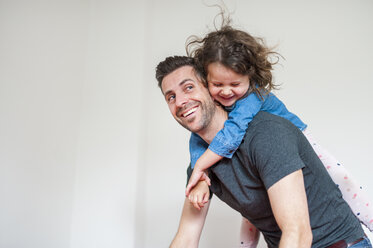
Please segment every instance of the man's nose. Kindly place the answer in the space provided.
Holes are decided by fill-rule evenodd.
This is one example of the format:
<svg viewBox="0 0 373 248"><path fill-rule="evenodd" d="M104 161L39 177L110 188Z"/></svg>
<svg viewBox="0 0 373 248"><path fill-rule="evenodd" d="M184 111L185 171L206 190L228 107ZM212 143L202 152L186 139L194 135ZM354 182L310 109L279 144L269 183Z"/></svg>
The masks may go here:
<svg viewBox="0 0 373 248"><path fill-rule="evenodd" d="M181 107L186 104L188 100L186 96L182 95L179 95L176 99L176 106Z"/></svg>

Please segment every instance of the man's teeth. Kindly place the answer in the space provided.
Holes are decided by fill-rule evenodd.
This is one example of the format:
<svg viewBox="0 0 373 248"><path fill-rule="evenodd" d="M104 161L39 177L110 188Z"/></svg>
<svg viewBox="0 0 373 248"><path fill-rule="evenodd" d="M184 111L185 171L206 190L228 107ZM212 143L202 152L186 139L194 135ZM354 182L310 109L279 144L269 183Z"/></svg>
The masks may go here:
<svg viewBox="0 0 373 248"><path fill-rule="evenodd" d="M184 116L182 117L185 117L193 113L194 112L196 112L194 111L198 108L196 107L191 109L182 115Z"/></svg>

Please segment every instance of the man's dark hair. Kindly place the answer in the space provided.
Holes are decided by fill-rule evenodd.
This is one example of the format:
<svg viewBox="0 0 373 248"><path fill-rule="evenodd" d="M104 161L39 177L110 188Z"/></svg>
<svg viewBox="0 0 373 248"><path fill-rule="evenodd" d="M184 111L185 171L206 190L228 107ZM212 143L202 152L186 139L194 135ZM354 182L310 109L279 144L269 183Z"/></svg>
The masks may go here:
<svg viewBox="0 0 373 248"><path fill-rule="evenodd" d="M191 66L193 67L197 75L205 85L205 81L203 80L202 75L196 65L194 58L186 56L171 56L169 57L168 57L163 61L158 64L156 68L156 78L158 82L158 86L161 88L164 77L183 66Z"/></svg>

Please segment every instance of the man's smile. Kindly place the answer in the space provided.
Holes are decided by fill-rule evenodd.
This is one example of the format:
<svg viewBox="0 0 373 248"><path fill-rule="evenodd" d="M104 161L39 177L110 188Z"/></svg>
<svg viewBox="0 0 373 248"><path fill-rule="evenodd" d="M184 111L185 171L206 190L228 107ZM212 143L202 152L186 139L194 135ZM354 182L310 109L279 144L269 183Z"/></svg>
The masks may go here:
<svg viewBox="0 0 373 248"><path fill-rule="evenodd" d="M194 101L193 101L178 109L177 114L177 116L181 119L188 119L192 118L198 109L199 105L200 104Z"/></svg>
<svg viewBox="0 0 373 248"><path fill-rule="evenodd" d="M198 106L197 106L195 107L194 107L183 113L181 116L185 118L186 117L192 114L197 110Z"/></svg>

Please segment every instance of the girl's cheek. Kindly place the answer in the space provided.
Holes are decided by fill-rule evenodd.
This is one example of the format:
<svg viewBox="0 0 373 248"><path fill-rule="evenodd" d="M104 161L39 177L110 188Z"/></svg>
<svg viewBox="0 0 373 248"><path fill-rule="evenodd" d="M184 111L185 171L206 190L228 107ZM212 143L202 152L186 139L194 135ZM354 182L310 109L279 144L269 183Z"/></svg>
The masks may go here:
<svg viewBox="0 0 373 248"><path fill-rule="evenodd" d="M213 100L218 100L218 92L210 92L211 96L215 99Z"/></svg>
<svg viewBox="0 0 373 248"><path fill-rule="evenodd" d="M217 90L213 88L209 88L210 93L213 97L214 96L218 94L218 91Z"/></svg>

